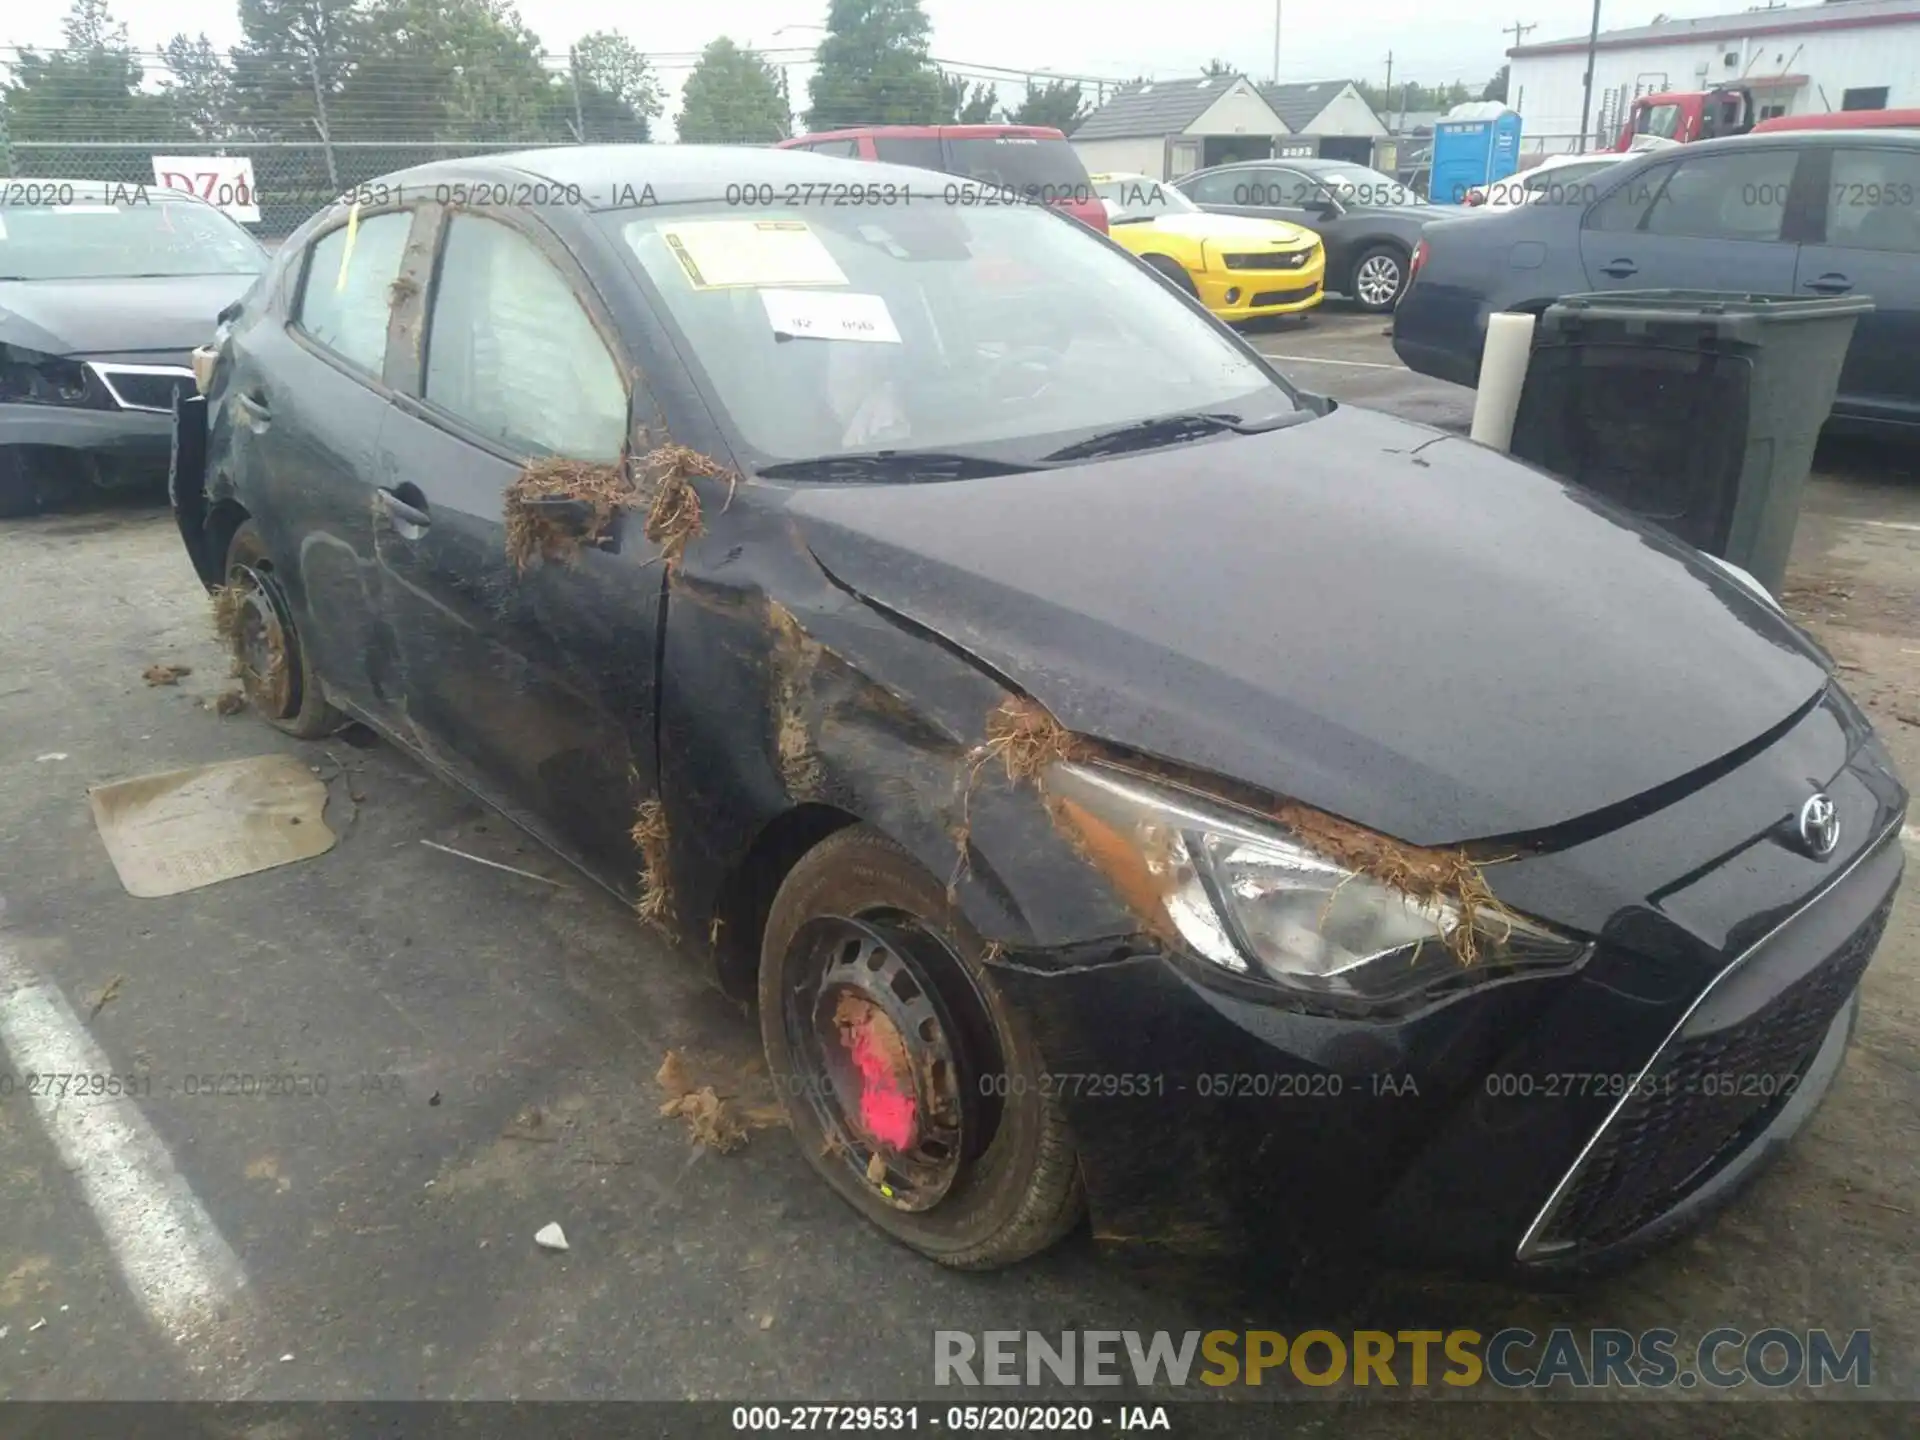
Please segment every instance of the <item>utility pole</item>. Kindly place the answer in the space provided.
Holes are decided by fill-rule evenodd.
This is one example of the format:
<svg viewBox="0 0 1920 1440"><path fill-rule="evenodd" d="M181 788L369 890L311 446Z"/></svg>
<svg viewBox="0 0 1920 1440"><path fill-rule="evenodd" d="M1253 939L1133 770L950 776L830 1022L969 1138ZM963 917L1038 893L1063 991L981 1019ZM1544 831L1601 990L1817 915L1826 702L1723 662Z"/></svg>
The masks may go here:
<svg viewBox="0 0 1920 1440"><path fill-rule="evenodd" d="M1594 82L1594 71L1601 12L1601 0L1594 0L1590 32L1586 54L1586 71L1584 79L1581 130L1576 153L1585 153L1587 149L1588 131Z"/></svg>
<svg viewBox="0 0 1920 1440"><path fill-rule="evenodd" d="M1277 86L1280 76L1280 45L1282 10L1282 0L1276 0L1275 9L1273 44L1272 80Z"/></svg>
<svg viewBox="0 0 1920 1440"><path fill-rule="evenodd" d="M575 143L585 145L586 139L580 78L580 68L577 47L569 47L569 63L574 114L573 126Z"/></svg>
<svg viewBox="0 0 1920 1440"><path fill-rule="evenodd" d="M1516 21L1513 25L1503 28L1502 33L1509 33L1514 35L1514 48L1518 48L1524 41L1524 35L1537 27L1537 24L1526 24Z"/></svg>
<svg viewBox="0 0 1920 1440"><path fill-rule="evenodd" d="M1390 96L1392 89L1393 57L1393 53L1390 49L1386 56L1386 76L1384 90Z"/></svg>
<svg viewBox="0 0 1920 1440"><path fill-rule="evenodd" d="M336 196L340 189L324 89L321 80L315 52L308 51L309 73L317 113L310 119L321 140L329 187Z"/></svg>

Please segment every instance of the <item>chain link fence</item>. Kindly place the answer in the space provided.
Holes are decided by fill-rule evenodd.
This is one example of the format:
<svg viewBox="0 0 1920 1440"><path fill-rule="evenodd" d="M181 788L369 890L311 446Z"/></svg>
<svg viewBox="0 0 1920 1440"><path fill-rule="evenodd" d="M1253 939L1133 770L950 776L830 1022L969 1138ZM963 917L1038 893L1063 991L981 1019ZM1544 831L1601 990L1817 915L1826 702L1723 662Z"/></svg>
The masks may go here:
<svg viewBox="0 0 1920 1440"><path fill-rule="evenodd" d="M9 145L10 165L0 172L22 180L64 179L153 187L156 183L153 159L156 155L201 154L243 156L251 159L261 220L247 226L265 240L283 238L315 212L346 191L378 177L430 161L509 152L555 144L549 141L472 143L335 141L330 144L256 140L223 147L196 146L191 143L16 141Z"/></svg>

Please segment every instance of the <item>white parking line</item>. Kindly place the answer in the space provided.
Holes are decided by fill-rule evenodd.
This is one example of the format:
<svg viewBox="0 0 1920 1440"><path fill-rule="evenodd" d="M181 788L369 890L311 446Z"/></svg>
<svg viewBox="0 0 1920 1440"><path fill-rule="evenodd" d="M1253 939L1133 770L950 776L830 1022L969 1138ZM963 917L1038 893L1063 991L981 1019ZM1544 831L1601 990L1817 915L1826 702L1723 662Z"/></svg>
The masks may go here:
<svg viewBox="0 0 1920 1440"><path fill-rule="evenodd" d="M1880 520L1865 519L1854 522L1866 526L1911 532L1920 530L1920 523L1886 521Z"/></svg>
<svg viewBox="0 0 1920 1440"><path fill-rule="evenodd" d="M1911 847L1920 847L1920 828L1911 824L1903 825L1900 835L1902 842Z"/></svg>
<svg viewBox="0 0 1920 1440"><path fill-rule="evenodd" d="M127 1097L75 1096L71 1089L88 1077L124 1074L94 1042L57 988L40 977L0 939L0 1037L15 1075L15 1093L29 1092L36 1113L80 1187L137 1303L154 1324L202 1368L232 1352L211 1333L220 1321L231 1321L248 1284L239 1260L215 1226L135 1102ZM73 1077L63 1098L57 1085L27 1084L26 1075Z"/></svg>
<svg viewBox="0 0 1920 1440"><path fill-rule="evenodd" d="M1288 363L1404 371L1408 368L1402 365L1382 362L1369 362L1309 356L1286 355L1262 351L1262 355L1267 358Z"/></svg>

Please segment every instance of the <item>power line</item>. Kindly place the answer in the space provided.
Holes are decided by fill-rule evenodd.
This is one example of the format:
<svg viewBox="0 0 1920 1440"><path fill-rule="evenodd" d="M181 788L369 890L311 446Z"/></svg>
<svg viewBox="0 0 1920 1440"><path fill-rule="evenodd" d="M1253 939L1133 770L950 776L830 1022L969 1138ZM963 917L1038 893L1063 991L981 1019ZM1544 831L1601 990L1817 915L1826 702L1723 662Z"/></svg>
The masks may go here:
<svg viewBox="0 0 1920 1440"><path fill-rule="evenodd" d="M1514 37L1514 43L1512 48L1517 49L1524 43L1524 35L1539 27L1535 24L1524 24L1516 20L1515 24L1502 28L1502 34L1512 33Z"/></svg>

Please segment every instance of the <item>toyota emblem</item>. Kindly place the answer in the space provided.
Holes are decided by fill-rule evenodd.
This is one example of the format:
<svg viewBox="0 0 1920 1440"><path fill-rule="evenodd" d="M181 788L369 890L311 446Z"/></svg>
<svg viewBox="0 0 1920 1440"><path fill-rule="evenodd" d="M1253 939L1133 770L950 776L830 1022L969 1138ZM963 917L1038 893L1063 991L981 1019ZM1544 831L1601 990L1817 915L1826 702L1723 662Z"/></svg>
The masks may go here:
<svg viewBox="0 0 1920 1440"><path fill-rule="evenodd" d="M1803 804L1798 817L1798 834L1804 848L1813 858L1824 859L1833 853L1840 839L1840 824L1835 805L1830 796L1824 793L1816 793Z"/></svg>

